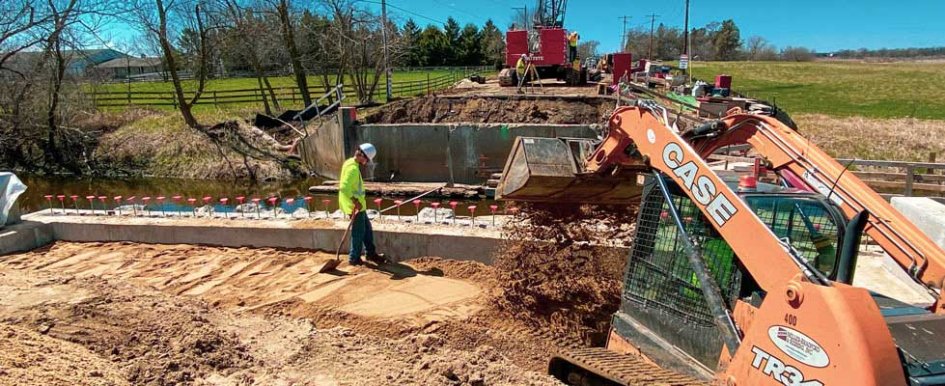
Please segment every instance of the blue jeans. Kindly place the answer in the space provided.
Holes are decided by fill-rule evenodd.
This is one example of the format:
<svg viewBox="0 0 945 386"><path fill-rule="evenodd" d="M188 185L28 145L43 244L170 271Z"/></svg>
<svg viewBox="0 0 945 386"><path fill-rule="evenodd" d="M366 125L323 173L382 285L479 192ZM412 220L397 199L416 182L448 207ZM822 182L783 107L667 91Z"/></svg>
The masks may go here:
<svg viewBox="0 0 945 386"><path fill-rule="evenodd" d="M361 260L362 246L365 248L368 255L372 255L376 253L372 228L366 212L362 211L356 215L352 225L351 236L351 244L349 254L349 262L356 262Z"/></svg>

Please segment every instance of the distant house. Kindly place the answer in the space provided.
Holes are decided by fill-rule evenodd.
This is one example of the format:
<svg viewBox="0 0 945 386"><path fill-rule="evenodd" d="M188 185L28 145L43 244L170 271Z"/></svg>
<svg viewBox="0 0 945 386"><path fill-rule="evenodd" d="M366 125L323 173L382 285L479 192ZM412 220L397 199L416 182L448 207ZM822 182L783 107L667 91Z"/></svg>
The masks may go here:
<svg viewBox="0 0 945 386"><path fill-rule="evenodd" d="M163 64L161 58L151 57L143 57L139 58L129 57L123 57L110 60L106 62L94 66L95 74L105 79L122 79L147 74L155 74L163 72Z"/></svg>
<svg viewBox="0 0 945 386"><path fill-rule="evenodd" d="M67 75L82 77L90 74L91 70L98 65L115 59L129 57L127 54L111 49L90 49L86 50L65 50L61 52L67 63L66 68ZM26 71L37 63L46 54L41 51L29 51L17 53L8 64L9 67L22 71Z"/></svg>
<svg viewBox="0 0 945 386"><path fill-rule="evenodd" d="M126 54L112 49L90 49L88 50L73 50L65 51L64 55L69 61L67 71L74 75L80 76L89 74L89 71L97 65L119 58L130 57Z"/></svg>

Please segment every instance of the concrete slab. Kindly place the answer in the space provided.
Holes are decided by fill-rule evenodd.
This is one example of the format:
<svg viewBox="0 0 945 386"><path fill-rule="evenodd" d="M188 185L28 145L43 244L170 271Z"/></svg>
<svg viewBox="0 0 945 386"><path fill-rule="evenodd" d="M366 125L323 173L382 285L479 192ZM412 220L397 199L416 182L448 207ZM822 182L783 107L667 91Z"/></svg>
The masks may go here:
<svg viewBox="0 0 945 386"><path fill-rule="evenodd" d="M936 243L941 247L945 249L945 205L931 199L924 197L892 197L891 202L892 206L898 210Z"/></svg>
<svg viewBox="0 0 945 386"><path fill-rule="evenodd" d="M41 247L55 240L53 227L48 224L42 222L28 221L24 221L13 225L10 225L0 229L0 255L4 255L12 253L26 251Z"/></svg>
<svg viewBox="0 0 945 386"><path fill-rule="evenodd" d="M299 248L325 251L334 253L338 248L348 220L340 219L267 219L257 220L233 218L187 217L145 217L92 215L87 211L81 211L76 216L70 209L69 214L37 212L24 216L28 222L45 226L46 243L56 240L94 242L122 241L163 244L187 244L241 247ZM474 227L467 225L415 224L402 221L394 216L386 216L381 220L372 220L378 250L398 261L427 256L435 256L458 260L468 260L491 264L492 256L502 237L499 229ZM20 251L43 245L19 240L16 245L21 246ZM346 245L342 250L343 255L347 249Z"/></svg>

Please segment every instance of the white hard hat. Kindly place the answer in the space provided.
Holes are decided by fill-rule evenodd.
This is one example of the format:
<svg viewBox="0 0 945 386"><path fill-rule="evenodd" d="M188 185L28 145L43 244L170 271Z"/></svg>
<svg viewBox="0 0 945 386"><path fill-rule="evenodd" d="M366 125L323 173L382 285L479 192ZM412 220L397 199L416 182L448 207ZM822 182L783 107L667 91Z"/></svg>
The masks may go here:
<svg viewBox="0 0 945 386"><path fill-rule="evenodd" d="M527 55L525 54L521 54L521 58L526 59L527 59Z"/></svg>
<svg viewBox="0 0 945 386"><path fill-rule="evenodd" d="M377 152L375 146L370 143L364 143L359 146L359 149L366 155L369 160L373 160L373 159L376 155Z"/></svg>

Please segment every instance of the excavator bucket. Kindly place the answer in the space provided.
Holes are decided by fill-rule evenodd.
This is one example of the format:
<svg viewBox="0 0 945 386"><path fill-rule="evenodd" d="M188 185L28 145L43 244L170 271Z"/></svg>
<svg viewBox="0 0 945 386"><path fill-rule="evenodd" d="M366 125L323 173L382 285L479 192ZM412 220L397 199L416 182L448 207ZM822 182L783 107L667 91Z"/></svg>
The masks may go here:
<svg viewBox="0 0 945 386"><path fill-rule="evenodd" d="M500 200L534 202L612 204L626 205L638 201L642 191L642 186L637 180L640 170L625 170L615 174L601 175L584 173L584 161L594 150L598 142L592 139L517 137L508 158L496 191L496 198Z"/></svg>

